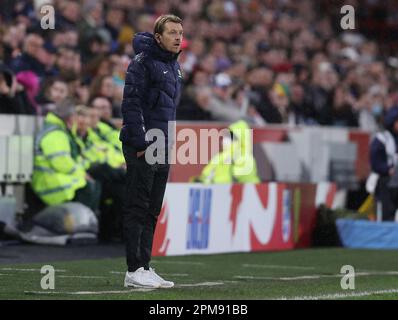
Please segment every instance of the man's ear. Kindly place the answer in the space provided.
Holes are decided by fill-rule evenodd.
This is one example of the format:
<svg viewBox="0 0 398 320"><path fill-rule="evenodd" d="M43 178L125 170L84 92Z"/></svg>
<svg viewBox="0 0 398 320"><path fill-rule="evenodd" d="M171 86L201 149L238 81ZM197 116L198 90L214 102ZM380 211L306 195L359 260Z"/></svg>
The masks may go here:
<svg viewBox="0 0 398 320"><path fill-rule="evenodd" d="M156 33L155 36L155 38L158 44L160 44L160 39L161 35L158 33Z"/></svg>

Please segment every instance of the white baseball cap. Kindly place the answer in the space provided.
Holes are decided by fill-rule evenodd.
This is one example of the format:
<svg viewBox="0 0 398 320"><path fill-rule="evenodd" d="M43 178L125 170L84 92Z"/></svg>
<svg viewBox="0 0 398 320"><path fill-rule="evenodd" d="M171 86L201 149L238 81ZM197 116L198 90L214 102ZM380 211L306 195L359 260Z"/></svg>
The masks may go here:
<svg viewBox="0 0 398 320"><path fill-rule="evenodd" d="M226 87L230 85L231 85L232 81L229 75L225 73L220 73L216 75L214 81L215 79L215 85L218 87Z"/></svg>

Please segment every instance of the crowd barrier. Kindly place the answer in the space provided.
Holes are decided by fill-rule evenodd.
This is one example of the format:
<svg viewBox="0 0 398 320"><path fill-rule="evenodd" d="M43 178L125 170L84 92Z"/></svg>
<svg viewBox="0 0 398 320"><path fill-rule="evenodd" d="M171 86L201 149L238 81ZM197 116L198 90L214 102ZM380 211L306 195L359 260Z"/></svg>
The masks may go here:
<svg viewBox="0 0 398 320"><path fill-rule="evenodd" d="M310 184L290 184L282 183L210 185L178 183L170 183L167 187L164 201L156 229L152 253L156 256L197 254L209 254L235 252L274 251L309 247L311 243L311 238L316 222L316 210L319 205L324 204L330 208L333 204L336 188L333 183Z"/></svg>
<svg viewBox="0 0 398 320"><path fill-rule="evenodd" d="M34 134L41 128L43 120L42 118L38 117L19 115L0 115L0 182L7 183L25 183L30 181L32 176L33 164Z"/></svg>

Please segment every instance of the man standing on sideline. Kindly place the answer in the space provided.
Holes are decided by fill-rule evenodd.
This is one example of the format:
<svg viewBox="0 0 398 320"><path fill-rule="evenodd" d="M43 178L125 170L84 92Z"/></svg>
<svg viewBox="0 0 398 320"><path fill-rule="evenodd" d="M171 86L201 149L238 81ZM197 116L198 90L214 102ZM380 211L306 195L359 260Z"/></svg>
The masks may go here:
<svg viewBox="0 0 398 320"><path fill-rule="evenodd" d="M183 35L182 20L174 15L162 15L155 22L153 34L146 32L136 34L133 40L133 47L136 55L128 67L125 83L122 106L123 126L120 136L123 146L123 151L127 166L126 189L126 197L124 205L123 224L124 237L126 242L126 250L128 270L125 277L124 287L169 288L174 286L173 282L164 280L149 266L156 223L161 209L169 172L168 149L172 142L172 134L168 135L169 122L175 122L176 108L181 96L182 75L177 59L179 54ZM152 164L147 161L151 156L145 152L151 143L148 139L147 132L152 129L162 130L165 139L164 149L166 157L165 162Z"/></svg>

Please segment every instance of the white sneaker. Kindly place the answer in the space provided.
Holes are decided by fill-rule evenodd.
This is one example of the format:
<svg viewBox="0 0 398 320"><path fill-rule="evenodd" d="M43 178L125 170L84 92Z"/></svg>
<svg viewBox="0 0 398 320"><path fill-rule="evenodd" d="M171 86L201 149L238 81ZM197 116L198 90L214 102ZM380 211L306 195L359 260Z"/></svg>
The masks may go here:
<svg viewBox="0 0 398 320"><path fill-rule="evenodd" d="M156 282L160 283L160 288L170 288L174 287L174 282L170 281L168 281L164 279L156 273L154 269L153 268L149 268L149 272L150 272L153 278Z"/></svg>
<svg viewBox="0 0 398 320"><path fill-rule="evenodd" d="M124 283L125 288L126 287L148 288L159 288L161 285L159 281L155 280L152 274L149 270L146 270L142 267L133 272L126 272Z"/></svg>

